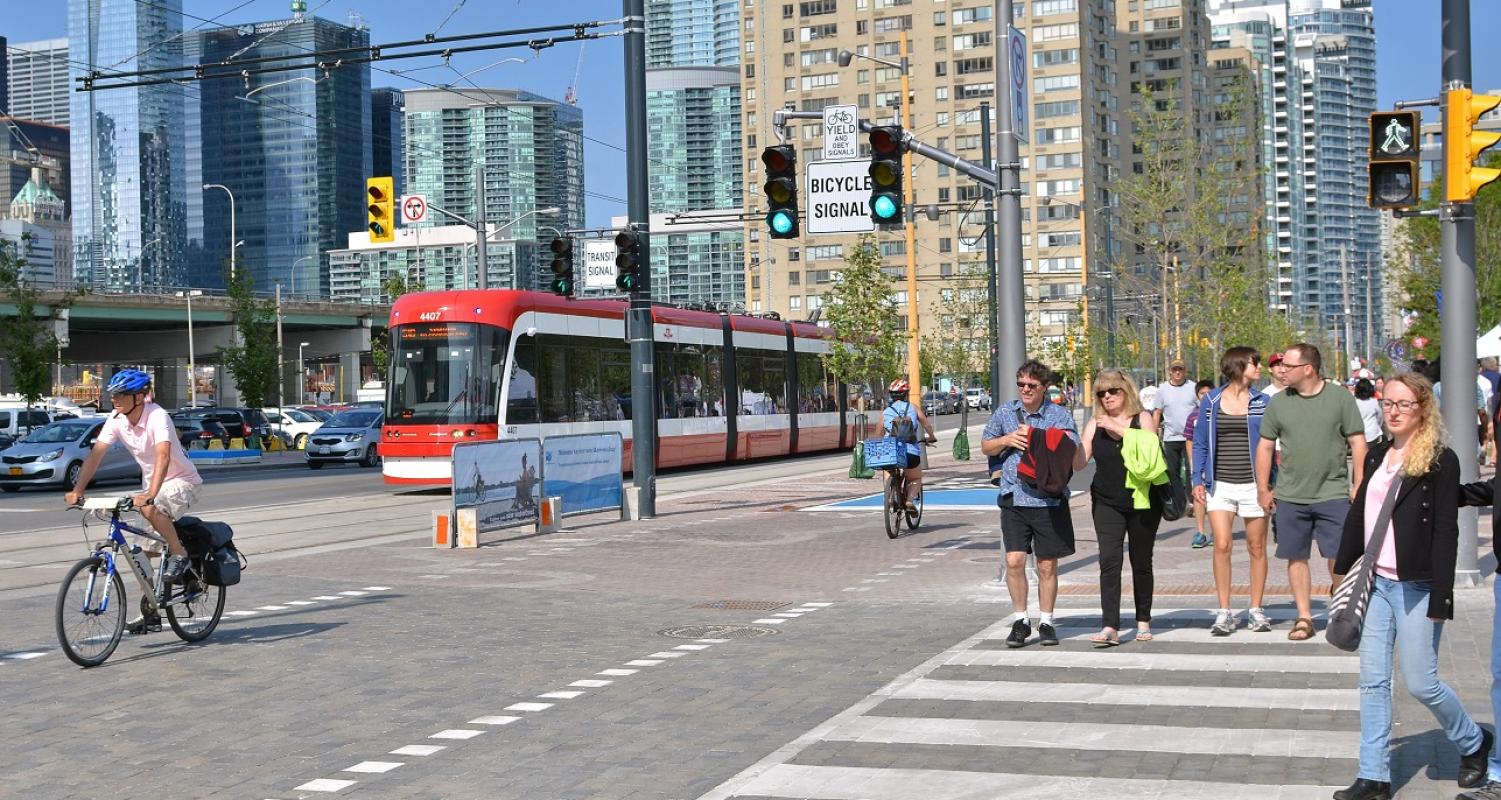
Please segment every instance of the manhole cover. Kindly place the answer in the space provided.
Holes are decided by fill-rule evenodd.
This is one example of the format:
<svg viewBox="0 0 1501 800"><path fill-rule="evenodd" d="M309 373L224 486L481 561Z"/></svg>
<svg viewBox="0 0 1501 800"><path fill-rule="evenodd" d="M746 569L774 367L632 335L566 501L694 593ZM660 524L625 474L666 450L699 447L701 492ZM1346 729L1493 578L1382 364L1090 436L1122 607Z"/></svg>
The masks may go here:
<svg viewBox="0 0 1501 800"><path fill-rule="evenodd" d="M756 638L780 633L775 627L738 624L727 624L723 625L705 624L674 627L661 630L659 634L667 637L685 639L704 639L708 638L729 639L741 639Z"/></svg>
<svg viewBox="0 0 1501 800"><path fill-rule="evenodd" d="M691 607L697 609L730 610L740 610L766 612L779 610L792 604L779 601L731 600L716 600L702 603Z"/></svg>

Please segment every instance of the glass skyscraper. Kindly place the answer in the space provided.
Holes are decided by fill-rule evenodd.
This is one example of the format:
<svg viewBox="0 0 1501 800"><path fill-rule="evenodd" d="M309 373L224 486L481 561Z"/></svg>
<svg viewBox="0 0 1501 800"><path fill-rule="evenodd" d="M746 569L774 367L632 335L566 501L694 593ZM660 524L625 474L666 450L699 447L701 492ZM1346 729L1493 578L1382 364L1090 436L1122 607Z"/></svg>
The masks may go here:
<svg viewBox="0 0 1501 800"><path fill-rule="evenodd" d="M579 108L521 90L461 88L405 90L403 191L427 196L429 204L474 221L481 213L492 233L488 282L491 287L541 288L545 282L537 263L537 241L555 230L579 229L584 224L583 115ZM475 168L484 169L485 207L477 210ZM505 240L517 240L514 272L505 266L513 261L497 252ZM454 221L440 213L430 213L425 227L452 225ZM552 206L560 210L555 216L530 213Z"/></svg>
<svg viewBox="0 0 1501 800"><path fill-rule="evenodd" d="M373 164L371 176L389 176L393 178L395 191L398 196L405 194L403 170L403 160L404 92L393 88L377 88L372 91L371 135Z"/></svg>
<svg viewBox="0 0 1501 800"><path fill-rule="evenodd" d="M200 82L201 99L199 126L201 183L226 185L235 196L235 228L240 241L238 269L250 271L257 291L270 291L277 283L302 295L328 295L327 251L346 246L348 233L365 229L364 179L372 174L371 97L368 64L352 64L325 72L311 69L253 75L248 83L238 78L215 78ZM369 46L369 31L310 16L192 32L193 54L202 64ZM200 259L194 285L221 286L230 251L230 205L221 190L206 193L195 183L203 216L206 258ZM205 67L206 74L238 71L234 68Z"/></svg>
<svg viewBox="0 0 1501 800"><path fill-rule="evenodd" d="M68 39L62 38L31 42L10 42L5 50L5 59L8 63L8 99L3 104L12 116L66 127L69 123L69 100L71 92L68 77Z"/></svg>
<svg viewBox="0 0 1501 800"><path fill-rule="evenodd" d="M736 67L704 67L647 70L647 101L651 210L656 213L739 207L743 190L739 72Z"/></svg>
<svg viewBox="0 0 1501 800"><path fill-rule="evenodd" d="M734 66L739 64L739 0L648 0L646 9L647 27L647 68L698 66Z"/></svg>
<svg viewBox="0 0 1501 800"><path fill-rule="evenodd" d="M190 90L176 84L74 93L71 100L72 212L75 279L82 285L110 291L153 289L182 284L186 276L183 269L190 252L201 249L201 225L196 224L191 200L202 191L190 177L184 121L188 117ZM182 0L156 0L150 4L127 0L70 0L68 7L68 51L74 62L69 76L81 77L84 63L102 69L133 71L182 65Z"/></svg>

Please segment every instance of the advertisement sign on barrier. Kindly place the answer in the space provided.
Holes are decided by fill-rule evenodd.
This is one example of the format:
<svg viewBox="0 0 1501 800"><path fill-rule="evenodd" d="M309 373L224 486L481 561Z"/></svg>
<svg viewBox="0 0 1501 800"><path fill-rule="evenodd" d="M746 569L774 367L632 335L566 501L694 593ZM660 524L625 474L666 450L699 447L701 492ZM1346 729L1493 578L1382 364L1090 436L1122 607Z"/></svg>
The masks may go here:
<svg viewBox="0 0 1501 800"><path fill-rule="evenodd" d="M484 531L536 522L542 487L542 445L538 439L521 439L456 444L452 450L453 503L454 509L475 508L478 531Z"/></svg>
<svg viewBox="0 0 1501 800"><path fill-rule="evenodd" d="M623 454L623 440L618 432L587 434L547 437L543 445L545 497L562 497L562 507L564 515L620 507L622 503L623 492L621 470Z"/></svg>

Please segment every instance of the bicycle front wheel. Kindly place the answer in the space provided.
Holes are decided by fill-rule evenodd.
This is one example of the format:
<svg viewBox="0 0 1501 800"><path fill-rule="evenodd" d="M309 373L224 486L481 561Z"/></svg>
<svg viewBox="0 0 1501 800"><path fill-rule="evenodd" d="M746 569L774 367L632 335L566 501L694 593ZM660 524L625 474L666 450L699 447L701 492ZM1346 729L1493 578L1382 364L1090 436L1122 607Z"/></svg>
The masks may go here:
<svg viewBox="0 0 1501 800"><path fill-rule="evenodd" d="M60 645L69 659L83 667L92 667L103 663L117 648L125 627L126 607L123 583L118 573L108 574L105 559L95 554L76 563L65 576L57 597L55 623Z"/></svg>
<svg viewBox="0 0 1501 800"><path fill-rule="evenodd" d="M883 509L883 514L886 533L890 539L895 539L900 535L903 515L902 481L895 473L888 473Z"/></svg>
<svg viewBox="0 0 1501 800"><path fill-rule="evenodd" d="M225 603L226 591L225 586L210 586L204 584L194 575L183 589L181 597L174 597L165 609L168 622L175 634L184 641L194 643L202 641L212 634L221 619Z"/></svg>

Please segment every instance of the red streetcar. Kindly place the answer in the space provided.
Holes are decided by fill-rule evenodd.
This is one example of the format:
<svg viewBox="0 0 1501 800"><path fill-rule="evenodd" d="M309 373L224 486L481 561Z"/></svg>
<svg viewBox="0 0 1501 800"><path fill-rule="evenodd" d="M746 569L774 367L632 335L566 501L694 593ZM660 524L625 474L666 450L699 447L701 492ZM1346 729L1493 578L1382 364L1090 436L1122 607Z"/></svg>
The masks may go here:
<svg viewBox="0 0 1501 800"><path fill-rule="evenodd" d="M627 440L623 469L629 471L632 403L630 354L624 328L625 301L571 300L535 291L492 290L432 292L403 295L393 305L390 321L391 361L387 384L386 417L379 450L387 483L450 485L450 453L455 442L617 431ZM728 462L849 448L854 434L844 386L832 380L820 357L830 349L830 333L812 324L654 306L656 403L659 418L657 462L661 467Z"/></svg>

